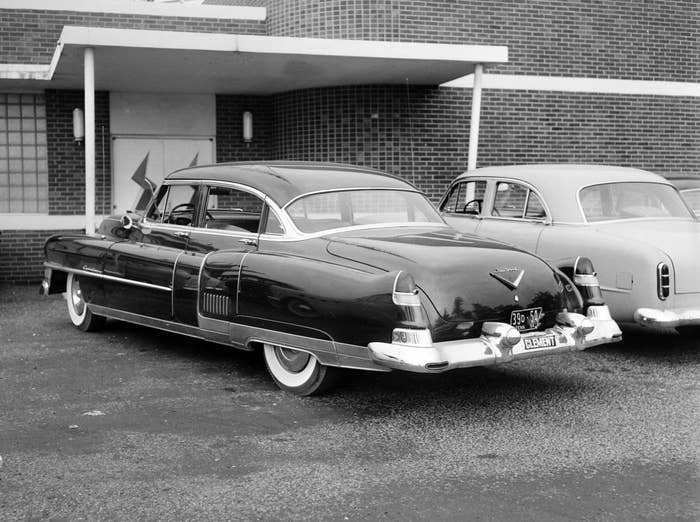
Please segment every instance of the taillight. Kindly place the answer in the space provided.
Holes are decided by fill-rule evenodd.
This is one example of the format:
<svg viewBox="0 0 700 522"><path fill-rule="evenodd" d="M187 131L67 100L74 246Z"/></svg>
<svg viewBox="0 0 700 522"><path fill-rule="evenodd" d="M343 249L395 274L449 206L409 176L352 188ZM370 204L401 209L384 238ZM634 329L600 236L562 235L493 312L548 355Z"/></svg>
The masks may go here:
<svg viewBox="0 0 700 522"><path fill-rule="evenodd" d="M402 306L419 307L421 305L417 287L413 278L410 274L402 271L397 276L394 282L392 297L394 304Z"/></svg>
<svg viewBox="0 0 700 522"><path fill-rule="evenodd" d="M604 304L598 278L590 259L585 257L578 257L575 262L573 272L573 280L581 295L584 301L584 310L587 310L589 306L599 306Z"/></svg>
<svg viewBox="0 0 700 522"><path fill-rule="evenodd" d="M657 267L657 294L660 300L666 300L670 294L670 270L667 264L663 263L659 263Z"/></svg>

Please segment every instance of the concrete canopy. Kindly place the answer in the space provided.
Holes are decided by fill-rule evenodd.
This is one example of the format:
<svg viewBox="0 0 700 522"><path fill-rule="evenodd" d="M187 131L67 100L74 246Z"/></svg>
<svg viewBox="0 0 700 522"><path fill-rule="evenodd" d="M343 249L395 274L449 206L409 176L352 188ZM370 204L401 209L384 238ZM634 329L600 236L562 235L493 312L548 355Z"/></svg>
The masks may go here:
<svg viewBox="0 0 700 522"><path fill-rule="evenodd" d="M299 89L330 86L372 84L406 84L438 85L472 73L476 64L488 65L508 62L508 47L301 38L102 28L65 26L50 66L20 69L0 71L0 87L20 88L31 87L83 89L84 48L93 48L95 61L95 88L99 90L190 93L270 94Z"/></svg>

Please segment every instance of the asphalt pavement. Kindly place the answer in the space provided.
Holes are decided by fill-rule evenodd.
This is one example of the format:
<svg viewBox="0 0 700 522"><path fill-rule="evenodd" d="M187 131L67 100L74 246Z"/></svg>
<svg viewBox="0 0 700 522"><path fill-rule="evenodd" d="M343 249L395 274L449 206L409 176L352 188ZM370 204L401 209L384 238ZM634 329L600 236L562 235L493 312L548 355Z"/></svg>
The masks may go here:
<svg viewBox="0 0 700 522"><path fill-rule="evenodd" d="M62 297L40 298L37 287L2 287L0 293L0 519L114 520L700 520L700 339L684 339L674 333L655 334L640 330L626 331L624 342L578 353L530 360L497 367L460 370L440 375L348 373L339 387L324 397L298 398L281 391L270 381L261 356L112 320L101 333L83 333L71 326Z"/></svg>

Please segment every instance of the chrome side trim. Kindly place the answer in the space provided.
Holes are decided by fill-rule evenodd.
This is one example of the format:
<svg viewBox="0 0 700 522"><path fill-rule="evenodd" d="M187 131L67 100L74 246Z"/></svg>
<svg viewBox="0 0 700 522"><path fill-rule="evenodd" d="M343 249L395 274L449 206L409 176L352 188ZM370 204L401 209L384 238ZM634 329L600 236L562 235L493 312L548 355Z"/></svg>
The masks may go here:
<svg viewBox="0 0 700 522"><path fill-rule="evenodd" d="M137 286L150 289L170 292L173 288L128 279L96 272L79 269L69 268L53 263L45 262L44 266L55 270L67 272L115 282Z"/></svg>
<svg viewBox="0 0 700 522"><path fill-rule="evenodd" d="M170 332L197 338L213 342L224 345L231 346L228 335L177 322L154 318L134 313L110 308L92 304L88 307L93 313L107 317Z"/></svg>

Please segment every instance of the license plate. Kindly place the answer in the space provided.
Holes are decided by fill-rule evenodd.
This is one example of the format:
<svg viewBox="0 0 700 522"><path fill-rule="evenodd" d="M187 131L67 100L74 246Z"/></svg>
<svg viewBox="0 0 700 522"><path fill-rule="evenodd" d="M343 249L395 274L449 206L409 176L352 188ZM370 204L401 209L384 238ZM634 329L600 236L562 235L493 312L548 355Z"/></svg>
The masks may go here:
<svg viewBox="0 0 700 522"><path fill-rule="evenodd" d="M535 330L540 326L541 320L544 314L541 307L512 311L510 319L510 324L521 332L525 332Z"/></svg>
<svg viewBox="0 0 700 522"><path fill-rule="evenodd" d="M553 334L546 334L548 335L525 337L523 338L523 342L525 350L530 350L546 348L552 348L556 346L556 336Z"/></svg>

